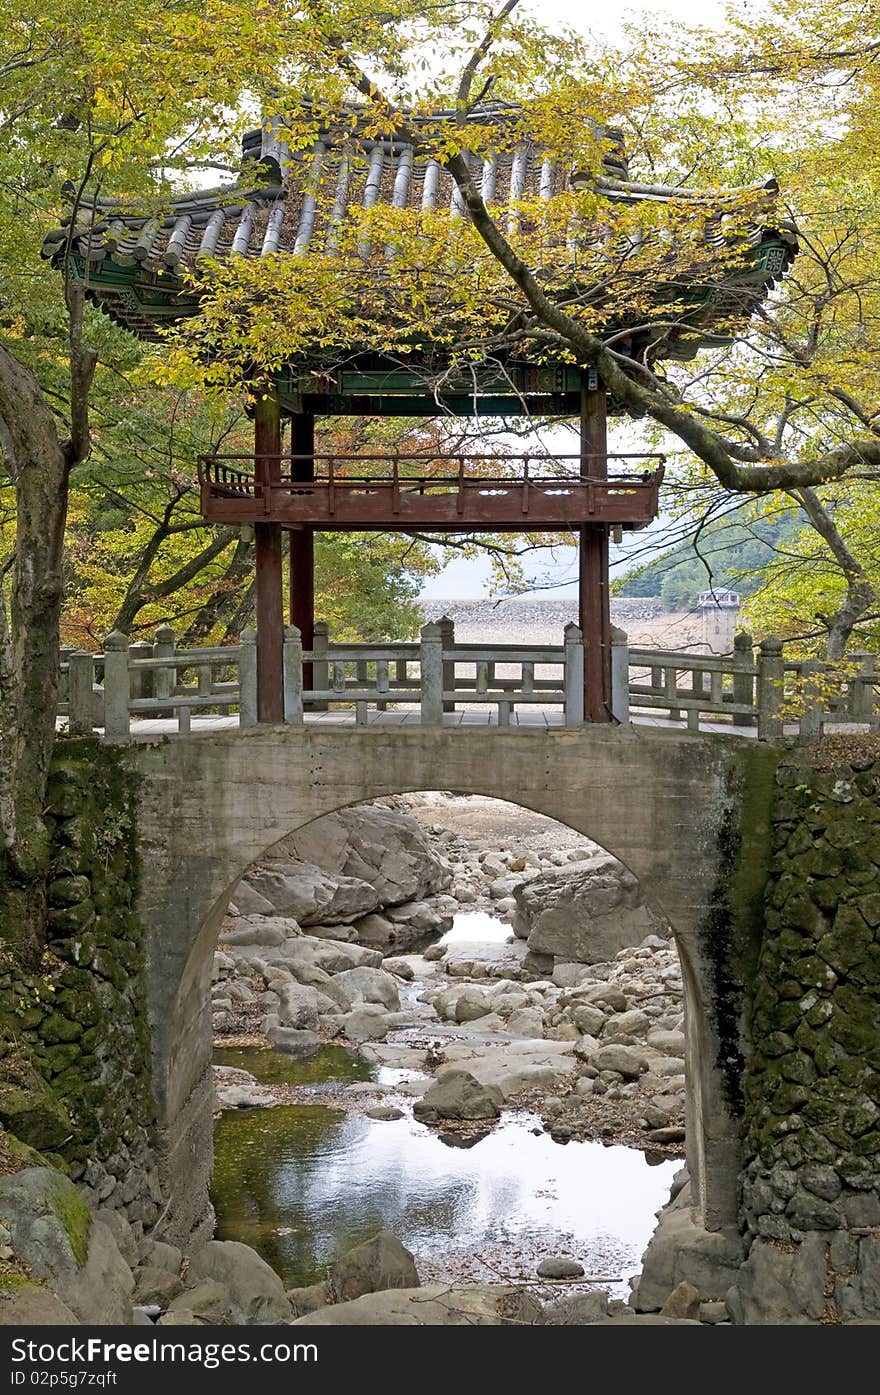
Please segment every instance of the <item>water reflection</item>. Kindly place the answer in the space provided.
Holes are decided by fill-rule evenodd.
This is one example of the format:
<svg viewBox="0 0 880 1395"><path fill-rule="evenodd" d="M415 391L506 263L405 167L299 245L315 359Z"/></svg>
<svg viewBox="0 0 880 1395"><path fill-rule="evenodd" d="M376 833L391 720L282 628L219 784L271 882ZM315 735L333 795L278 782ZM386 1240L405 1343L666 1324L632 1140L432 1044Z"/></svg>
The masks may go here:
<svg viewBox="0 0 880 1395"><path fill-rule="evenodd" d="M213 1193L220 1239L239 1239L255 1247L291 1286L323 1279L337 1252L385 1227L393 1231L419 1258L489 1249L501 1254L532 1248L535 1254L554 1253L562 1237L589 1274L618 1277L634 1272L654 1225L654 1213L666 1197L676 1162L651 1167L639 1150L589 1143L554 1144L547 1134L533 1135L534 1116L510 1116L472 1149L447 1148L429 1130L408 1118L384 1123L339 1110L300 1105L224 1114L216 1127ZM625 1283L609 1285L615 1292L625 1292Z"/></svg>
<svg viewBox="0 0 880 1395"><path fill-rule="evenodd" d="M438 944L445 945L467 943L504 943L513 937L513 933L510 924L484 911L458 912L454 917L452 927L440 937Z"/></svg>
<svg viewBox="0 0 880 1395"><path fill-rule="evenodd" d="M300 1059L262 1047L215 1047L213 1057L215 1065L229 1066L249 1072L261 1085L321 1086L337 1083L343 1084L376 1079L376 1067L362 1060L352 1051L340 1046L324 1045L311 1057Z"/></svg>

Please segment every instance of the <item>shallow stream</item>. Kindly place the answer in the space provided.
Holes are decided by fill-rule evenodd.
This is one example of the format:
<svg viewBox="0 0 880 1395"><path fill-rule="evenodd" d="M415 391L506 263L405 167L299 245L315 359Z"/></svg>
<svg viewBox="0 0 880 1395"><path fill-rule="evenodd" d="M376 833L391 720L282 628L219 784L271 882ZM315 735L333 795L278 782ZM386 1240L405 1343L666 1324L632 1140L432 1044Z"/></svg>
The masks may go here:
<svg viewBox="0 0 880 1395"><path fill-rule="evenodd" d="M213 1197L218 1219L218 1238L242 1240L260 1252L290 1287L324 1279L337 1252L387 1227L414 1253L423 1281L454 1279L467 1282L534 1281L536 1263L548 1255L573 1257L585 1265L587 1282L599 1283L614 1295L625 1297L678 1164L667 1160L652 1166L640 1150L591 1142L554 1143L533 1114L510 1114L471 1147L449 1146L436 1132L412 1120L406 1097L395 1101L408 1112L400 1120L384 1121L320 1103L321 1093L340 1084L371 1080L393 1087L394 1075L362 1062L343 1048L331 1046L304 1062L254 1048L218 1050L217 1063L240 1066L265 1083L307 1086L315 1102L224 1112L216 1126Z"/></svg>

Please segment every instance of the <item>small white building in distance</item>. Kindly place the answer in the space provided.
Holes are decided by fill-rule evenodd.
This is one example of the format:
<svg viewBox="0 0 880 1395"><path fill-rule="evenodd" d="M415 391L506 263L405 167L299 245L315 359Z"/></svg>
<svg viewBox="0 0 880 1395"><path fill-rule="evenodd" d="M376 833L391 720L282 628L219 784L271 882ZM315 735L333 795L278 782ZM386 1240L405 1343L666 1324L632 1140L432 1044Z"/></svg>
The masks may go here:
<svg viewBox="0 0 880 1395"><path fill-rule="evenodd" d="M739 593L723 588L701 592L698 598L698 605L702 620L702 646L708 652L714 654L728 654L733 652L735 635L738 627L737 623L741 600Z"/></svg>

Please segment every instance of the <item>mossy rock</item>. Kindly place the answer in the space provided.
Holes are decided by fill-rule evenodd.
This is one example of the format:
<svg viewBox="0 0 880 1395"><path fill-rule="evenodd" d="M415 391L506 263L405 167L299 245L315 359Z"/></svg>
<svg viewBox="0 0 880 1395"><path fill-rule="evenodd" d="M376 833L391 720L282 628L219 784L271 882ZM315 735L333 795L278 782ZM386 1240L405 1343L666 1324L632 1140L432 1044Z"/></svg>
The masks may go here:
<svg viewBox="0 0 880 1395"><path fill-rule="evenodd" d="M761 1049L764 1055L770 1057L779 1057L792 1052L795 1048L795 1039L787 1033L776 1031L768 1034L761 1042Z"/></svg>
<svg viewBox="0 0 880 1395"><path fill-rule="evenodd" d="M772 1106L776 1113L782 1115L788 1115L794 1113L807 1104L810 1099L810 1092L803 1085L787 1081L778 1085L772 1100Z"/></svg>
<svg viewBox="0 0 880 1395"><path fill-rule="evenodd" d="M14 1019L20 1031L28 1033L34 1032L43 1019L44 1009L36 1004L21 1010L16 1010Z"/></svg>
<svg viewBox="0 0 880 1395"><path fill-rule="evenodd" d="M806 1011L805 1021L811 1029L824 1028L833 1010L832 1001L827 997L821 997Z"/></svg>
<svg viewBox="0 0 880 1395"><path fill-rule="evenodd" d="M834 1005L840 1007L852 1018L875 1030L880 1024L880 1007L872 994L867 994L860 988L850 983L840 983L835 990L833 997Z"/></svg>
<svg viewBox="0 0 880 1395"><path fill-rule="evenodd" d="M784 1002L780 1002L777 1006L775 1014L776 1024L779 1030L790 1032L797 1027L803 1016L803 1010L798 1002L791 1000Z"/></svg>
<svg viewBox="0 0 880 1395"><path fill-rule="evenodd" d="M844 1182L849 1186L859 1189L865 1188L866 1184L871 1185L876 1181L876 1164L870 1157L860 1156L848 1151L839 1156L835 1163L836 1170Z"/></svg>
<svg viewBox="0 0 880 1395"><path fill-rule="evenodd" d="M832 1076L836 1075L843 1052L839 1045L827 1038L820 1041L813 1049L812 1053L814 1062L820 1074L826 1076Z"/></svg>
<svg viewBox="0 0 880 1395"><path fill-rule="evenodd" d="M47 919L51 938L58 938L85 931L94 923L95 917L94 905L90 897L75 905L50 910Z"/></svg>
<svg viewBox="0 0 880 1395"><path fill-rule="evenodd" d="M83 1027L80 1022L56 1010L48 1013L44 1018L38 1030L38 1034L43 1041L50 1045L75 1041L82 1035Z"/></svg>
<svg viewBox="0 0 880 1395"><path fill-rule="evenodd" d="M52 1079L53 1090L73 1108L79 1097L83 1082L83 1073L81 1065L74 1066L70 1065Z"/></svg>
<svg viewBox="0 0 880 1395"><path fill-rule="evenodd" d="M78 761L71 756L62 754L63 746L56 748L51 761L50 780L61 785L70 785L86 792L90 791L94 783L95 773L91 763L87 760Z"/></svg>
<svg viewBox="0 0 880 1395"><path fill-rule="evenodd" d="M826 1164L832 1164L838 1155L838 1151L823 1134L816 1130L804 1128L799 1135L799 1143L806 1157L814 1161Z"/></svg>
<svg viewBox="0 0 880 1395"><path fill-rule="evenodd" d="M83 792L74 785L53 776L47 785L46 804L48 809L57 819L66 820L78 814L86 801L86 797Z"/></svg>
<svg viewBox="0 0 880 1395"><path fill-rule="evenodd" d="M811 851L814 847L814 841L809 831L801 824L796 824L785 844L786 855L795 856Z"/></svg>
<svg viewBox="0 0 880 1395"><path fill-rule="evenodd" d="M36 1149L54 1149L62 1145L73 1133L73 1126L66 1108L36 1072L29 1068L24 1071L24 1083L0 1081L0 1122L9 1132Z"/></svg>
<svg viewBox="0 0 880 1395"><path fill-rule="evenodd" d="M59 824L58 833L59 841L79 853L79 867L84 873L96 856L97 846L96 832L93 821L87 817L79 814Z"/></svg>
<svg viewBox="0 0 880 1395"><path fill-rule="evenodd" d="M10 1232L13 1252L35 1279L44 1281L84 1321L123 1321L126 1310L130 1311L131 1274L107 1239L103 1227L97 1227L95 1252L92 1256L93 1223L91 1213L73 1184L62 1174L47 1167L32 1167L0 1178L0 1212Z"/></svg>
<svg viewBox="0 0 880 1395"><path fill-rule="evenodd" d="M97 947L96 937L92 929L88 929L73 938L69 946L69 959L78 965L87 966L93 962Z"/></svg>
<svg viewBox="0 0 880 1395"><path fill-rule="evenodd" d="M93 986L87 990L65 986L56 995L55 1001L57 1007L65 1016L74 1020L84 1029L93 1027L100 1022L102 1015L98 998Z"/></svg>
<svg viewBox="0 0 880 1395"><path fill-rule="evenodd" d="M69 1068L73 1066L74 1062L80 1059L82 1054L80 1045L76 1042L60 1044L60 1043L47 1047L41 1054L41 1060L47 1073L54 1078Z"/></svg>
<svg viewBox="0 0 880 1395"><path fill-rule="evenodd" d="M21 1167L46 1166L47 1156L10 1133L3 1131L2 1136L2 1143L5 1150L15 1162L20 1163Z"/></svg>
<svg viewBox="0 0 880 1395"><path fill-rule="evenodd" d="M842 1115L842 1121L848 1132L853 1138L859 1138L864 1135L876 1125L878 1120L878 1109L870 1101L853 1104L843 1110Z"/></svg>
<svg viewBox="0 0 880 1395"><path fill-rule="evenodd" d="M845 902L851 891L850 883L842 877L835 876L824 880L819 880L812 882L810 887L811 897L824 914L828 915L835 913L838 907Z"/></svg>
<svg viewBox="0 0 880 1395"><path fill-rule="evenodd" d="M91 896L92 886L89 878L82 875L64 875L57 878L50 883L48 890L48 898L50 906L56 908L62 908L74 906L87 899Z"/></svg>
<svg viewBox="0 0 880 1395"><path fill-rule="evenodd" d="M803 995L804 990L802 986L796 979L790 978L785 978L777 985L777 991L781 999L786 1000L799 1000Z"/></svg>
<svg viewBox="0 0 880 1395"><path fill-rule="evenodd" d="M94 956L93 965L94 970L112 985L118 993L123 994L128 985L128 975L125 968L118 960L113 952L108 950L98 950Z"/></svg>
<svg viewBox="0 0 880 1395"><path fill-rule="evenodd" d="M779 960L800 957L810 952L813 943L812 938L808 936L801 930L796 930L789 926L783 925L778 934L773 937L772 946L767 947L772 949L772 957ZM772 984L767 984L768 991L772 991Z"/></svg>
<svg viewBox="0 0 880 1395"><path fill-rule="evenodd" d="M809 936L817 938L822 934L825 928L824 915L810 898L802 894L797 894L789 897L782 910L782 921L785 926L794 930L798 930ZM803 885L799 878L798 885Z"/></svg>
<svg viewBox="0 0 880 1395"><path fill-rule="evenodd" d="M798 1051L790 1055L782 1058L779 1064L783 1077L796 1084L809 1085L815 1081L817 1073L813 1062L809 1055L802 1051Z"/></svg>
<svg viewBox="0 0 880 1395"><path fill-rule="evenodd" d="M876 1030L851 1017L836 1005L829 1023L828 1030L832 1038L837 1042L850 1054L863 1054L867 1060L873 1060L873 1049L876 1044Z"/></svg>
<svg viewBox="0 0 880 1395"><path fill-rule="evenodd" d="M84 875L90 872L92 868L92 857L87 848L85 852L71 846L59 845L56 840L53 852L53 859L54 869L57 875Z"/></svg>
<svg viewBox="0 0 880 1395"><path fill-rule="evenodd" d="M842 1085L853 1091L861 1090L865 1081L871 1074L870 1065L859 1057L847 1057L838 1064L837 1076Z"/></svg>
<svg viewBox="0 0 880 1395"><path fill-rule="evenodd" d="M836 974L829 966L828 958L817 955L810 955L796 960L790 966L791 971L804 986L813 989L827 989L833 986L836 981ZM822 947L833 936L824 936L819 946L820 954L822 953Z"/></svg>

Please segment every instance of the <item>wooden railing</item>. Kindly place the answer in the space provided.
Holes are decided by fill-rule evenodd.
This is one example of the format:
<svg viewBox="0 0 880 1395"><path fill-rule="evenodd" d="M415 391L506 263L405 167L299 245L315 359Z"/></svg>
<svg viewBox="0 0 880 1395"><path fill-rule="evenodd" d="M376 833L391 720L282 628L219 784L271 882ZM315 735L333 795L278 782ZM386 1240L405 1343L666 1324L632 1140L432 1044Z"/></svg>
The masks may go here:
<svg viewBox="0 0 880 1395"><path fill-rule="evenodd" d="M304 652L298 630L287 627L283 647L284 721L300 726L310 714L347 710L361 726L390 707L413 713L423 725L441 725L447 713L468 708L489 710L498 726L509 726L516 710L533 707L555 711L566 728L583 724L583 640L578 626L566 625L561 645L463 644L456 641L451 619L424 625L418 642L335 643L323 623L315 624L313 647ZM880 660L866 651L850 655L843 671L814 660L787 660L780 641L768 638L755 648L749 635L738 635L732 656L632 648L622 630L612 630L612 709L618 723L653 717L698 731L709 725L771 740L794 734L804 745L817 741L828 724L880 730ZM143 719L175 719L179 733L189 732L193 713L235 715L241 727L257 723L256 632L244 632L238 645L177 649L173 630L164 625L150 641L133 643L117 631L107 636L103 653L68 652L63 656L60 714L73 734L102 730L107 741L126 741Z"/></svg>
<svg viewBox="0 0 880 1395"><path fill-rule="evenodd" d="M520 531L533 525L566 529L587 521L640 528L656 516L664 458L659 455L609 455L592 475L580 455L398 455L320 455L264 457L269 478L258 478L255 456L202 456L198 463L202 513L212 522L247 522L276 521L342 530L402 526L408 523L441 526L487 525Z"/></svg>

